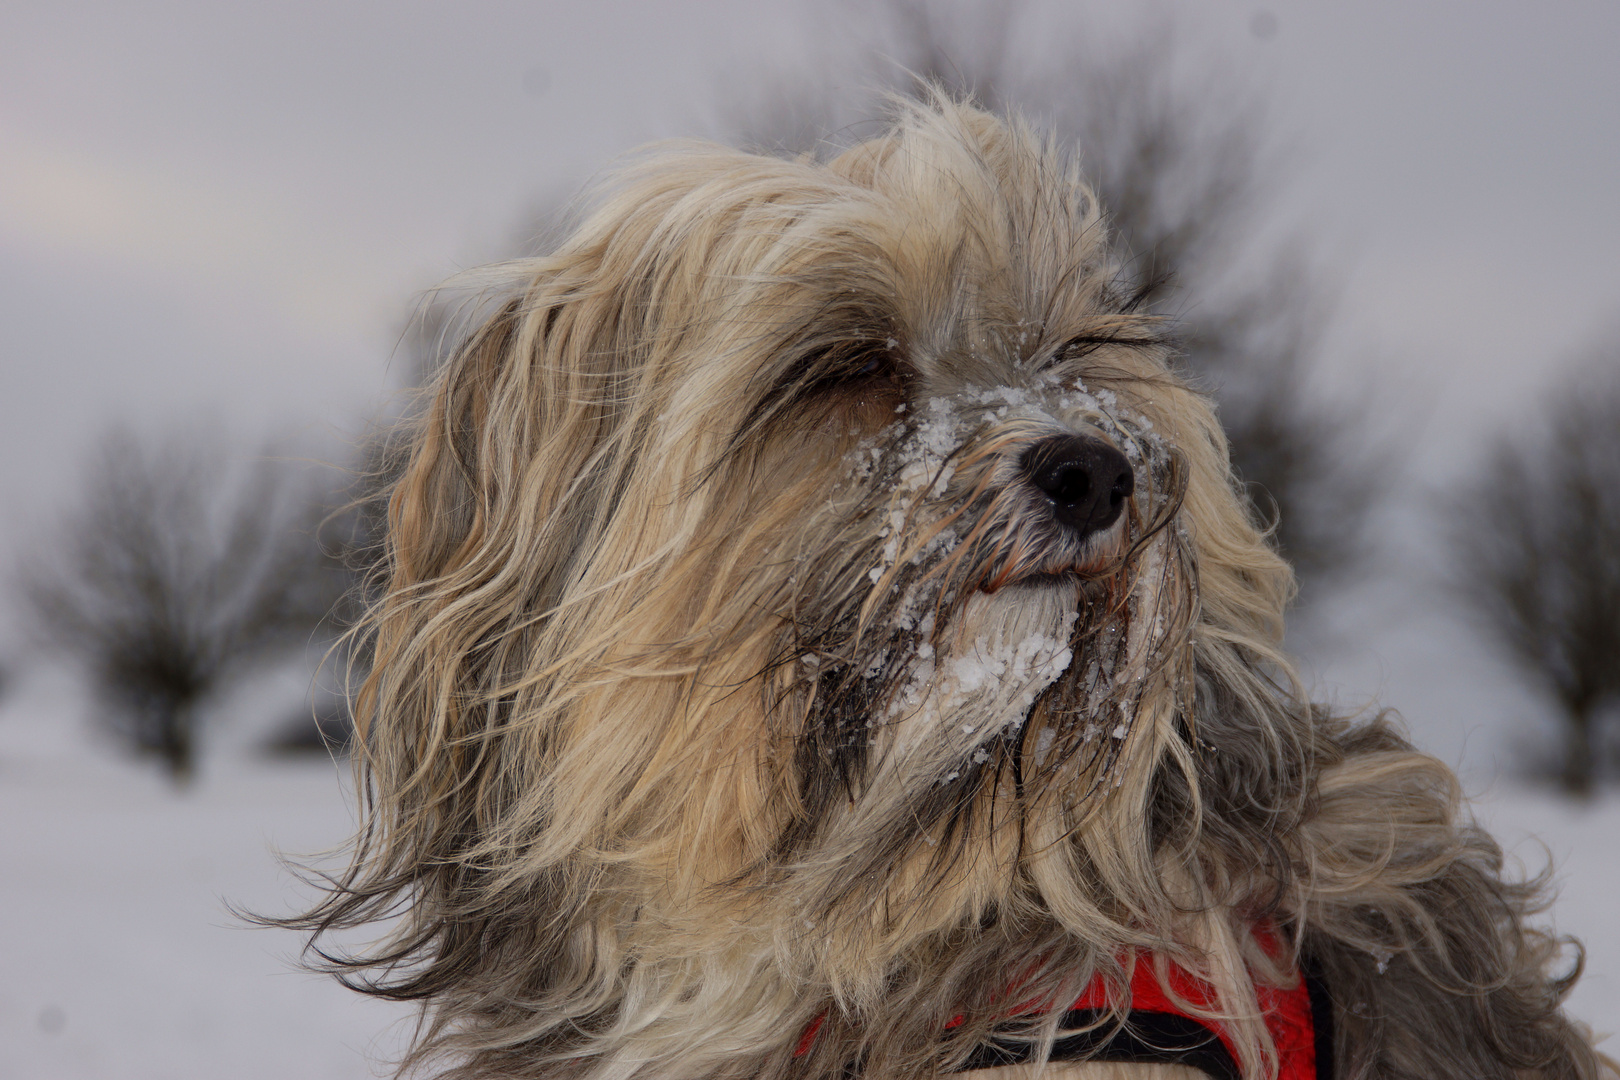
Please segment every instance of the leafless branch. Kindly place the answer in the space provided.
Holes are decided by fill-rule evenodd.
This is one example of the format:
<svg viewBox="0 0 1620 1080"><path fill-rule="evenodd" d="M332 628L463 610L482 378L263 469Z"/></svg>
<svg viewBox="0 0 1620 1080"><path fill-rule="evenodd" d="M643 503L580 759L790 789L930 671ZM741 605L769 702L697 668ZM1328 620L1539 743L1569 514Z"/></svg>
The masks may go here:
<svg viewBox="0 0 1620 1080"><path fill-rule="evenodd" d="M1457 585L1486 630L1526 677L1557 706L1565 734L1562 783L1571 794L1586 795L1596 782L1605 707L1620 705L1620 349L1612 348L1544 407L1543 414L1526 428L1501 437L1451 511Z"/></svg>

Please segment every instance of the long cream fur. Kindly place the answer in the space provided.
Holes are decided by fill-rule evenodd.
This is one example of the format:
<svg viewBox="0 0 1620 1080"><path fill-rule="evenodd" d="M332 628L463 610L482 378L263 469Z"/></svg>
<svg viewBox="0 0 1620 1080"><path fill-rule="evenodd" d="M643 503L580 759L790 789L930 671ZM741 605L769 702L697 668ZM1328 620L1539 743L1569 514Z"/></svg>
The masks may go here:
<svg viewBox="0 0 1620 1080"><path fill-rule="evenodd" d="M1100 974L1121 1002L1132 965L1178 963L1218 988L1211 1014L1232 1030L1247 1078L1274 1074L1277 1056L1256 1004L1255 982L1288 984L1300 963L1319 971L1334 997L1339 1077L1597 1077L1600 1061L1558 1010L1557 944L1524 926L1536 889L1502 880L1498 849L1460 816L1455 778L1377 719L1354 726L1308 704L1280 643L1292 576L1255 524L1209 402L1174 373L1170 328L1120 287L1104 216L1067 153L1017 124L944 100L903 109L890 130L823 165L698 146L661 150L620 173L554 253L505 266L505 295L436 379L389 507L385 590L367 622L371 669L357 702L365 819L348 869L298 925L322 934L390 918L379 945L327 961L366 992L421 1001L425 1023L406 1063L461 1077L885 1077L925 1077L956 1068L990 1036L1050 1046L1059 1011L1018 1011L1008 1000L1068 1002ZM1130 459L1137 487L1119 524L1081 542L1055 528L1018 466L1038 440L1068 433L1105 439ZM1255 925L1274 927L1285 955L1257 946Z"/></svg>

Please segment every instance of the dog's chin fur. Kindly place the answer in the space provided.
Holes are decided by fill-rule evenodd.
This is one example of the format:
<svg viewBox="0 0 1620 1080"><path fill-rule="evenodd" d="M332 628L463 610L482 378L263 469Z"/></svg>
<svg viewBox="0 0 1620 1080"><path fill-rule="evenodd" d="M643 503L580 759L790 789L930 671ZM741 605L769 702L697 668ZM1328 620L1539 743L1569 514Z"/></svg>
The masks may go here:
<svg viewBox="0 0 1620 1080"><path fill-rule="evenodd" d="M1172 373L1164 324L1120 289L1102 215L1069 158L1019 125L944 100L903 109L890 131L822 165L701 147L663 151L623 171L555 254L510 265L511 291L438 375L389 508L386 588L368 620L371 669L356 703L365 818L350 867L299 925L322 934L397 916L373 950L327 960L364 991L423 1003L425 1022L406 1066L430 1064L458 1077L758 1077L929 1076L958 1067L989 1034L1049 1046L1060 1010L1018 1010L1016 1002L1064 1003L1101 975L1121 1000L1132 963L1177 963L1211 982L1222 1017L1251 1079L1277 1065L1254 991L1309 964L1331 991L1338 1077L1596 1077L1600 1060L1559 1012L1558 944L1523 925L1537 890L1502 879L1498 848L1459 816L1456 780L1378 719L1351 725L1307 703L1279 643L1292 577L1255 525L1209 403ZM1019 464L1038 440L1078 434L1107 442L1130 461L1135 488L1118 521L1094 535L1060 525ZM1262 923L1283 947L1275 956L1255 944Z"/></svg>

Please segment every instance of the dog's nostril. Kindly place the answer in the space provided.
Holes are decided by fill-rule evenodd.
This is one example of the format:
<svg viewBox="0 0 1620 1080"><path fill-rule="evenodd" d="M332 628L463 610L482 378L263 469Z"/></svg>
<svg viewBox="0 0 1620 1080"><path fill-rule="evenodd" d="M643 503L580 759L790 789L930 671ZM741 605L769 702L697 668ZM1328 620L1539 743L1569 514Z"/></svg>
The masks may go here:
<svg viewBox="0 0 1620 1080"><path fill-rule="evenodd" d="M1110 504L1118 508L1134 491L1134 473L1127 467L1124 471L1118 474L1110 490Z"/></svg>
<svg viewBox="0 0 1620 1080"><path fill-rule="evenodd" d="M1021 464L1029 482L1051 500L1053 514L1058 522L1082 534L1087 534L1108 528L1119 518L1125 500L1134 492L1134 474L1123 454L1103 440L1084 436L1055 436L1036 443L1023 454Z"/></svg>
<svg viewBox="0 0 1620 1080"><path fill-rule="evenodd" d="M1032 483L1060 503L1077 503L1088 495L1092 487L1091 475L1081 464L1065 461L1044 469L1032 477Z"/></svg>

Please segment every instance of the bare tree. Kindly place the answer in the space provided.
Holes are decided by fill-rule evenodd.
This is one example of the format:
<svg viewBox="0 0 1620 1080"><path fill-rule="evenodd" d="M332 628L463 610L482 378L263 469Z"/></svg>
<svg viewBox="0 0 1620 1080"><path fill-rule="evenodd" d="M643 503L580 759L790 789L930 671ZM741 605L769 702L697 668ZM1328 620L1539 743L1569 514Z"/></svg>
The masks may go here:
<svg viewBox="0 0 1620 1080"><path fill-rule="evenodd" d="M1538 423L1499 440L1452 509L1453 564L1458 586L1490 635L1537 689L1549 697L1560 713L1564 735L1562 784L1572 795L1589 795L1596 780L1604 708L1620 705L1620 348L1614 348L1547 404Z"/></svg>
<svg viewBox="0 0 1620 1080"><path fill-rule="evenodd" d="M221 437L186 433L152 446L120 430L102 440L80 501L63 523L52 548L24 567L23 591L43 637L82 660L91 675L106 727L135 750L159 757L177 783L187 780L194 767L198 706L230 677L252 664L306 644L336 601L343 577L316 544L314 533L323 513L320 483L286 463L263 456L240 468L231 467L231 448Z"/></svg>
<svg viewBox="0 0 1620 1080"><path fill-rule="evenodd" d="M881 0L865 6L866 42L854 50L831 42L799 75L762 75L763 91L740 82L730 87L720 126L749 144L790 153L816 152L866 133L859 121L882 112L876 91L915 95L931 84L995 108L1029 114L1081 148L1082 163L1108 211L1136 285L1156 308L1178 316L1185 365L1219 400L1235 464L1263 512L1275 516L1275 543L1294 563L1307 588L1354 567L1380 467L1358 435L1359 403L1331 404L1307 392L1325 309L1324 292L1296 242L1256 243L1262 205L1274 193L1272 178L1283 172L1258 99L1231 76L1187 65L1169 26L1153 26L1127 45L1060 48L1040 57L1014 47L1013 35L1025 13L1021 4L945 9L916 0Z"/></svg>

